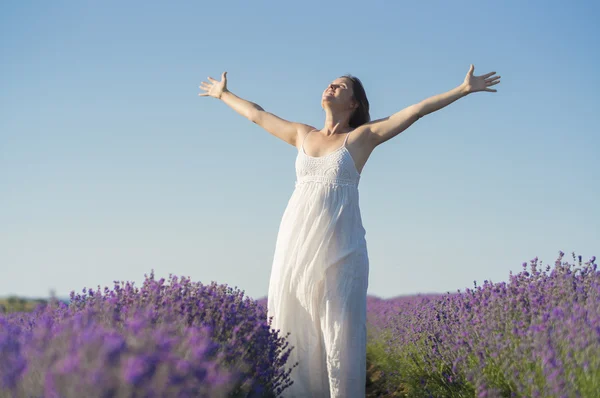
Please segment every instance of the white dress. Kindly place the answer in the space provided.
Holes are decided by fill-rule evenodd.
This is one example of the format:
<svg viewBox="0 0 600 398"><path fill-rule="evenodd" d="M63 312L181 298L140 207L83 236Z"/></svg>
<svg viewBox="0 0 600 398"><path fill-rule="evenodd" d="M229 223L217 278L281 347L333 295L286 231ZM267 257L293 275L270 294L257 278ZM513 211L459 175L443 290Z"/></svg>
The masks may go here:
<svg viewBox="0 0 600 398"><path fill-rule="evenodd" d="M288 341L293 349L287 363L286 369L299 362L290 374L293 384L283 392L283 398L354 398L365 398L366 372L366 301L369 267L366 239L360 212L358 187L360 176L353 159L346 147L349 132L342 146L330 154L318 158L305 154L303 142L296 158L296 184L281 221L276 243L268 293L268 317L274 316L272 326L284 337L289 331Z"/></svg>

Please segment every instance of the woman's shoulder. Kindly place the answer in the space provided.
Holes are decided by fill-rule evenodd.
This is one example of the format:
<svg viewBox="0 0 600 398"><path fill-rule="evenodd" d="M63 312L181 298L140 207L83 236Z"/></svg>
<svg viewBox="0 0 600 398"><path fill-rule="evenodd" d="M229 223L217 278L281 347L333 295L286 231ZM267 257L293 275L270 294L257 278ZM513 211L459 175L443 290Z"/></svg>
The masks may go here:
<svg viewBox="0 0 600 398"><path fill-rule="evenodd" d="M298 128L297 135L296 147L300 150L303 141L308 134L313 131L318 130L318 129L310 125L305 124L301 124Z"/></svg>

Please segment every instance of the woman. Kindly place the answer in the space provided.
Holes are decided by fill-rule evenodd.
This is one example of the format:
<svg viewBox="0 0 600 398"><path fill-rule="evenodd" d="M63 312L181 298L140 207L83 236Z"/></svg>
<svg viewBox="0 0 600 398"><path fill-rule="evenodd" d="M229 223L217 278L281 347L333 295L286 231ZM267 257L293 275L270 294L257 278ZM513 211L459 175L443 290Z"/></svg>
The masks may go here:
<svg viewBox="0 0 600 398"><path fill-rule="evenodd" d="M284 391L284 397L361 397L365 397L366 373L366 303L369 265L366 241L360 213L358 186L362 170L374 148L398 135L420 118L444 107L468 94L480 91L497 92L489 87L499 83L500 76L494 77L495 72L474 77L472 64L463 83L447 92L424 100L383 119L370 121L369 104L362 84L358 78L348 75L336 79L323 91L321 104L326 113L323 129L282 119L253 103L238 97L227 89L227 72L223 72L220 82L208 76L209 82L202 82L200 88L206 92L198 95L219 98L236 111L272 134L297 148L296 167L296 185L281 220L274 255L268 294L268 316L273 318L272 327L286 335L293 347L288 364L295 365L290 376L294 384Z"/></svg>

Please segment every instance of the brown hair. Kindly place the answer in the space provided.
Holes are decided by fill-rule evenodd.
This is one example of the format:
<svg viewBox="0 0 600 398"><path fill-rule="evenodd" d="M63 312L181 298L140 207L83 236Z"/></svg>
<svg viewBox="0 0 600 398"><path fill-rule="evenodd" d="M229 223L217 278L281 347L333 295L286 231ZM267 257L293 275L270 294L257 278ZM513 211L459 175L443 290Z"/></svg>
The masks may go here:
<svg viewBox="0 0 600 398"><path fill-rule="evenodd" d="M366 123L370 121L369 104L364 88L360 79L350 74L347 74L341 77L346 78L352 81L354 99L358 102L359 105L351 116L349 122L349 127L355 128Z"/></svg>

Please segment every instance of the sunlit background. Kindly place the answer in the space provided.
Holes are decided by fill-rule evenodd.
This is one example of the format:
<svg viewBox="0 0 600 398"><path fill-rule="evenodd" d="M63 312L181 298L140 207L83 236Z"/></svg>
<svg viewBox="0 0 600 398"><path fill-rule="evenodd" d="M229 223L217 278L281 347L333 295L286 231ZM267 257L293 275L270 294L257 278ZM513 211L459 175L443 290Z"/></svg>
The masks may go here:
<svg viewBox="0 0 600 398"><path fill-rule="evenodd" d="M521 264L537 256L546 264L553 264L560 250L589 257L600 254L599 76L597 72L600 2L391 2L377 1L227 2L41 2L0 2L0 296L47 297L52 290L61 298L84 287L109 286L116 280L141 282L153 268L157 276L184 275L207 284L213 281L239 287L254 299L266 296L279 222L294 187L296 149L256 126L214 98L197 97L200 82L228 70L228 90L286 119L323 127L320 95L330 81L349 72L364 82L373 119L385 117L425 98L452 89L462 82L472 62L477 76L494 70L502 77L496 93L476 93L424 118L374 151L364 169L360 184L360 203L370 258L369 294L384 298L407 294L455 291L488 281L499 282L522 269Z"/></svg>

